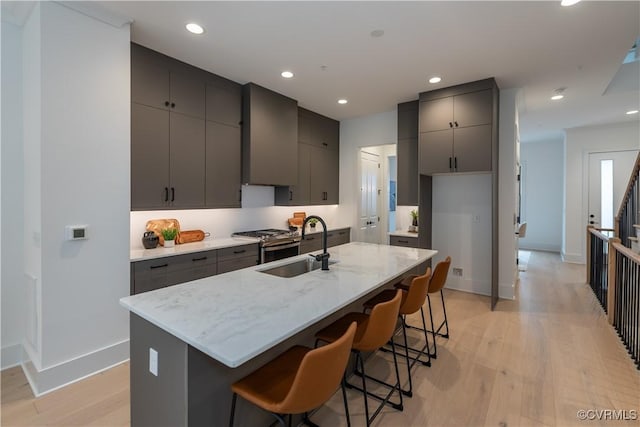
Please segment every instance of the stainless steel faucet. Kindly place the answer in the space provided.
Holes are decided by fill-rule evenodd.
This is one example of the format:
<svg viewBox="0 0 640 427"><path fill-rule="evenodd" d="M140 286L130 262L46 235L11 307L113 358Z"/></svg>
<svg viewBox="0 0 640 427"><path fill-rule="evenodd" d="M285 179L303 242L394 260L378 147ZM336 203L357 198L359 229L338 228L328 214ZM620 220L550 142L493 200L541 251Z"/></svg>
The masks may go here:
<svg viewBox="0 0 640 427"><path fill-rule="evenodd" d="M329 263L328 263L330 255L327 251L327 233L328 233L326 224L322 218L316 215L312 215L306 217L302 225L302 240L305 236L306 224L311 219L316 219L322 224L323 228L323 236L322 240L323 246L323 253L318 255L309 254L313 257L318 261L322 262L321 268L323 270L329 270Z"/></svg>

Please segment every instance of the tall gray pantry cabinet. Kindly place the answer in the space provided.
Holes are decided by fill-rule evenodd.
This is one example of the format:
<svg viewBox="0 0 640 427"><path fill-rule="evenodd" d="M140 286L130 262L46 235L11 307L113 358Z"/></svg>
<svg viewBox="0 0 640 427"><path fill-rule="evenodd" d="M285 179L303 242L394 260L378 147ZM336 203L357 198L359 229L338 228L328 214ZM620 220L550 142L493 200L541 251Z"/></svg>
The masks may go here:
<svg viewBox="0 0 640 427"><path fill-rule="evenodd" d="M131 79L132 113L131 154L131 210L180 209L215 207L240 207L241 93L240 85L143 47L131 43Z"/></svg>

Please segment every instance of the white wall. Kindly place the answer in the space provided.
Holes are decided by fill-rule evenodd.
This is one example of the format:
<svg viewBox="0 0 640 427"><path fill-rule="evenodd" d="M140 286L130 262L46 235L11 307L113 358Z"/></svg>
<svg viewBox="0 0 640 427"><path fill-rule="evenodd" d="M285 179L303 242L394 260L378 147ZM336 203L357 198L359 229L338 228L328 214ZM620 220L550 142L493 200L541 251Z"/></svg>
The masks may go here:
<svg viewBox="0 0 640 427"><path fill-rule="evenodd" d="M530 142L521 144L522 183L523 191L521 222L527 222L526 237L519 239L519 246L524 249L560 252L562 244L562 214L564 162L564 143L562 138L549 140Z"/></svg>
<svg viewBox="0 0 640 427"><path fill-rule="evenodd" d="M433 199L432 246L440 252L434 258L434 265L449 255L452 259L451 269L448 276L446 287L485 295L491 295L491 250L492 246L491 223L491 174L453 174L433 177ZM452 268L463 268L463 276L455 276Z"/></svg>
<svg viewBox="0 0 640 427"><path fill-rule="evenodd" d="M25 174L39 175L39 182L25 183L25 213L36 206L39 218L30 218L25 239L30 248L26 254L27 273L36 278L37 290L36 315L41 328L41 347L36 349L36 358L26 365L26 373L36 393L42 393L119 362L128 359L128 314L119 305L118 299L129 294L129 250L130 150L130 81L129 26L117 28L52 2L38 3L24 28L25 95ZM83 241L64 241L65 225L88 224L88 239Z"/></svg>
<svg viewBox="0 0 640 427"><path fill-rule="evenodd" d="M23 207L23 161L15 161L24 157L22 129L22 32L20 27L7 22L2 22L2 56L1 67L2 89L1 94L2 106L1 184L2 201L1 220L1 301L1 339L2 353L0 357L2 369L19 363L21 356L21 343L25 336L25 317L26 295L24 291L24 249L23 238L24 232Z"/></svg>
<svg viewBox="0 0 640 427"><path fill-rule="evenodd" d="M517 203L517 168L519 152L518 105L521 90L517 89L500 90L499 133L499 151L498 216L498 272L499 294L500 298L513 299L515 294L514 289L517 278L517 264L516 264L518 245L515 233L516 229Z"/></svg>
<svg viewBox="0 0 640 427"><path fill-rule="evenodd" d="M340 217L345 219L352 227L352 240L361 240L358 228L358 207L360 199L360 151L362 147L369 147L397 143L397 110L390 111L342 121L340 128L340 203L339 207Z"/></svg>
<svg viewBox="0 0 640 427"><path fill-rule="evenodd" d="M565 145L565 173L564 177L565 185L564 191L565 195L564 203L562 256L566 262L585 263L585 238L587 219L587 198L585 194L587 188L588 154L592 152L615 151L640 148L640 121L632 121L622 123L570 129L566 130Z"/></svg>
<svg viewBox="0 0 640 427"><path fill-rule="evenodd" d="M287 229L288 225L287 219L293 217L294 212L304 211L308 215L318 215L323 218L329 227L334 228L351 226L351 224L341 218L338 205L318 206L302 206L288 207L274 206L274 187L266 186L243 186L242 194L243 198L241 209L206 209L196 210L138 211L130 213L130 245L133 250L143 248L141 240L147 221L151 219L166 218L173 218L178 219L182 230L199 229L211 233L212 238L229 237L233 232L271 228Z"/></svg>

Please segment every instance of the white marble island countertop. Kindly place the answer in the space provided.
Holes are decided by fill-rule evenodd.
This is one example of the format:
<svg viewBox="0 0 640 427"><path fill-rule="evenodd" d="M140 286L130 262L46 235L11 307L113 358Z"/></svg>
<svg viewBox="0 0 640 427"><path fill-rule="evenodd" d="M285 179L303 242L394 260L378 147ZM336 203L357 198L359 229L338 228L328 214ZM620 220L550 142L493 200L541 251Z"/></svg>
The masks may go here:
<svg viewBox="0 0 640 427"><path fill-rule="evenodd" d="M274 346L360 298L434 256L438 251L355 242L330 248L331 260L339 262L330 265L330 271L315 270L292 278L282 278L259 271L310 257L303 255L243 269L182 284L123 298L119 301L125 308L229 367L237 367Z"/></svg>

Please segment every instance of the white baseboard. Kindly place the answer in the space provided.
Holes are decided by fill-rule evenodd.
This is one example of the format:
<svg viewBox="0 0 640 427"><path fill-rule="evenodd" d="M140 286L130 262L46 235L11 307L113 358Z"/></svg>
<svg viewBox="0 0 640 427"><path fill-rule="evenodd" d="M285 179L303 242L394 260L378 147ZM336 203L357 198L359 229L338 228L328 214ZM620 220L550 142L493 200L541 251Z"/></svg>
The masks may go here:
<svg viewBox="0 0 640 427"><path fill-rule="evenodd" d="M23 370L31 386L33 393L37 397L50 392L98 373L125 362L129 359L129 340L120 342L51 367L38 370L32 362L28 360L22 364Z"/></svg>
<svg viewBox="0 0 640 427"><path fill-rule="evenodd" d="M449 289L471 293L480 295L491 296L491 283L482 281L462 280L451 280L447 281L446 288Z"/></svg>
<svg viewBox="0 0 640 427"><path fill-rule="evenodd" d="M0 369L2 370L16 366L20 365L24 361L23 354L23 349L21 344L15 344L7 346L1 348L0 361Z"/></svg>
<svg viewBox="0 0 640 427"><path fill-rule="evenodd" d="M506 283L500 283L499 286L499 299L514 300L515 298L515 286L514 284Z"/></svg>
<svg viewBox="0 0 640 427"><path fill-rule="evenodd" d="M519 249L526 250L540 251L557 253L561 252L561 247L558 245L542 243L532 242L528 242L520 241L519 244Z"/></svg>
<svg viewBox="0 0 640 427"><path fill-rule="evenodd" d="M586 261L585 261L584 257L580 254L570 254L562 252L561 257L563 262L579 264L585 264Z"/></svg>

